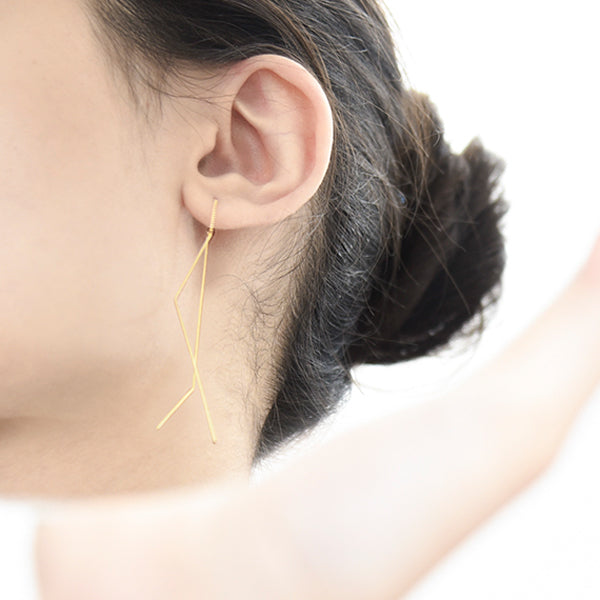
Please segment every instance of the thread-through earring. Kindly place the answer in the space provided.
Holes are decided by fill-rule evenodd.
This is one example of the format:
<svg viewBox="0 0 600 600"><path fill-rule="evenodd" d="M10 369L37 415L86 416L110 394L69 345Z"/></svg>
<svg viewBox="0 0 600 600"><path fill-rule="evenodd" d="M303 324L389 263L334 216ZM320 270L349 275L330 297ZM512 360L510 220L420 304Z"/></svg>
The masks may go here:
<svg viewBox="0 0 600 600"><path fill-rule="evenodd" d="M176 294L174 298L174 302L180 326L182 330L188 351L193 367L193 377L191 387L158 425L156 430L160 430L174 414L193 393L197 384L202 398L213 444L216 443L216 437L206 398L204 388L199 374L197 365L199 349L199 342L203 308L208 254L208 246L214 235L215 227L217 204L217 200L215 198L213 205L210 224L206 238L193 264ZM195 346L193 350L186 330L178 303L179 298L202 256L203 256L202 278L196 330Z"/></svg>

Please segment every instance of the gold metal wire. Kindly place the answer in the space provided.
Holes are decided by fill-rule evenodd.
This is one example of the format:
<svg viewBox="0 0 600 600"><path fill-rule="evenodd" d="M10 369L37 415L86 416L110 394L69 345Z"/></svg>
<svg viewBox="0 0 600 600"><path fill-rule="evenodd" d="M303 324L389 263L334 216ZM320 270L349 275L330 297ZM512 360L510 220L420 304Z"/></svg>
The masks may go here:
<svg viewBox="0 0 600 600"><path fill-rule="evenodd" d="M158 425L156 430L160 430L173 415L194 392L197 384L201 395L210 431L212 442L216 444L216 436L209 410L203 385L198 370L197 361L198 363L199 342L205 291L205 284L207 267L208 249L209 243L214 235L215 227L217 204L217 200L215 198L213 206L210 224L206 238L194 262L174 298L174 302L180 326L182 330L190 358L192 362L194 374L191 387ZM178 303L179 298L201 258L203 254L202 278L194 349L192 350L191 343L185 327Z"/></svg>

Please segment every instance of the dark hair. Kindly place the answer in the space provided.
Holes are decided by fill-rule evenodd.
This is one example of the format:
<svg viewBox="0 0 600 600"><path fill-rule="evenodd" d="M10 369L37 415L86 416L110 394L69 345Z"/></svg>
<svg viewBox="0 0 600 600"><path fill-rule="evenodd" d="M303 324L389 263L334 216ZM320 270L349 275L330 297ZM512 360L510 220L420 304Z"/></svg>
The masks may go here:
<svg viewBox="0 0 600 600"><path fill-rule="evenodd" d="M311 227L294 280L294 292L273 387L273 403L261 430L255 454L255 461L333 412L349 388L351 367L364 363L392 363L422 356L444 346L458 333L482 332L487 307L497 300L505 258L499 223L507 208L497 188L503 164L474 139L461 154L453 154L443 136L443 127L428 97L404 88L388 23L377 0L87 0L96 25L130 83L155 81L185 65L225 66L257 54L274 53L296 60L316 76L330 100L335 122L334 150L328 174L313 202Z"/></svg>

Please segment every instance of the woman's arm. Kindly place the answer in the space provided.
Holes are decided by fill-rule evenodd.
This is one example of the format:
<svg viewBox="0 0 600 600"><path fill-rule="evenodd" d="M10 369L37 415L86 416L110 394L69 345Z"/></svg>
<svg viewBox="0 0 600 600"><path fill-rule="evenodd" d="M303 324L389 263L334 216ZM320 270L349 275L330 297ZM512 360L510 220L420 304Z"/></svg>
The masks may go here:
<svg viewBox="0 0 600 600"><path fill-rule="evenodd" d="M111 507L105 503L93 509L79 508L78 515L63 513L45 521L39 537L39 564L44 600L198 598L373 600L399 597L472 530L549 466L580 407L597 384L600 372L600 243L574 282L524 336L510 346L497 360L445 399L416 406L342 436L297 460L294 464L252 488L233 480L209 491L162 496Z"/></svg>

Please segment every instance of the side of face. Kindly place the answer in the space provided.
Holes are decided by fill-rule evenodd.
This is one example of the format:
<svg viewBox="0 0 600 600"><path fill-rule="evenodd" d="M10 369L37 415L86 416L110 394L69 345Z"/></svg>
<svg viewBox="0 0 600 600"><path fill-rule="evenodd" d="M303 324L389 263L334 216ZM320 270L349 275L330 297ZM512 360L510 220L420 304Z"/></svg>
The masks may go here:
<svg viewBox="0 0 600 600"><path fill-rule="evenodd" d="M178 192L168 163L177 159L177 152L159 137L149 145L123 89L119 87L104 58L78 2L71 0L21 0L0 4L0 298L0 411L24 410L22 394L33 400L36 382L60 388L88 378L91 372L102 372L105 379L116 375L129 363L143 360L156 350L155 340L167 322L173 283L167 274L174 250L171 242L177 229L191 227L171 198Z"/></svg>
<svg viewBox="0 0 600 600"><path fill-rule="evenodd" d="M203 320L202 344L225 352L199 352L207 370L223 374L223 364L245 364L251 352L240 344L253 317L242 323L240 307L253 298L252 281L265 270L264 256L276 256L292 238L277 242L274 232L285 232L286 218L308 206L327 173L333 140L333 120L328 100L318 81L302 65L284 57L266 54L242 60L216 73L196 67L182 94L176 83L150 125L130 98L127 85L96 37L80 0L20 0L18 5L0 6L0 262L0 414L53 414L61 400L69 410L92 389L98 398L110 396L120 381L139 392L140 384L156 391L156 383L182 375L188 359L171 301L202 243L215 201L218 197L217 231L212 247L206 298L211 320ZM251 364L234 379L254 381ZM183 311L191 324L196 309L189 300ZM265 345L271 348L274 341L262 331ZM276 300L283 314L287 298ZM190 297L200 294L197 281ZM276 319L270 335L276 335Z"/></svg>

